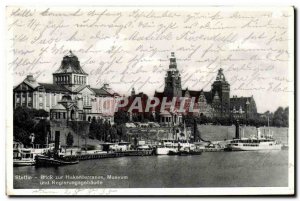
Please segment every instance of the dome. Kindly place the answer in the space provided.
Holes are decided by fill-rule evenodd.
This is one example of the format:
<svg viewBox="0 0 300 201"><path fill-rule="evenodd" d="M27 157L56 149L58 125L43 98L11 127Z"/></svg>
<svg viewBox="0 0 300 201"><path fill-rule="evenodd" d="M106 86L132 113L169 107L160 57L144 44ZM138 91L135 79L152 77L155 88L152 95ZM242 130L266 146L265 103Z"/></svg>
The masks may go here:
<svg viewBox="0 0 300 201"><path fill-rule="evenodd" d="M84 71L80 65L80 63L77 56L72 53L74 52L70 51L69 52L69 53L63 57L60 68L55 72L56 74L61 73L72 73L88 75Z"/></svg>

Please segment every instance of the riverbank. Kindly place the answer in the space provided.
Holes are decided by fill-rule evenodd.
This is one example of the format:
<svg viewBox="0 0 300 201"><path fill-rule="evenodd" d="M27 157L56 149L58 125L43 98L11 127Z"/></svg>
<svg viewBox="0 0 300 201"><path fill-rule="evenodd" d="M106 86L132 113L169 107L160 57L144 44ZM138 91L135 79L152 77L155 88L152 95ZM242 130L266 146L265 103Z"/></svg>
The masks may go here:
<svg viewBox="0 0 300 201"><path fill-rule="evenodd" d="M288 151L282 150L280 151L240 152L206 152L200 155L192 156L160 156L132 157L106 158L104 163L103 160L85 160L75 165L66 166L62 166L58 168L52 167L43 167L37 168L33 166L21 167L14 167L14 188L37 189L80 188L160 188L199 187L283 187L288 185ZM32 178L29 180L17 179L17 176L29 175ZM71 175L81 176L83 179L72 179ZM69 183L59 183L61 180L55 178L61 178ZM97 180L93 180L89 177L91 176L98 177ZM53 180L46 180L50 176L54 176ZM117 179L122 176L127 179ZM113 175L108 179L107 175ZM88 179L84 178L89 175ZM117 178L116 180L110 178Z"/></svg>

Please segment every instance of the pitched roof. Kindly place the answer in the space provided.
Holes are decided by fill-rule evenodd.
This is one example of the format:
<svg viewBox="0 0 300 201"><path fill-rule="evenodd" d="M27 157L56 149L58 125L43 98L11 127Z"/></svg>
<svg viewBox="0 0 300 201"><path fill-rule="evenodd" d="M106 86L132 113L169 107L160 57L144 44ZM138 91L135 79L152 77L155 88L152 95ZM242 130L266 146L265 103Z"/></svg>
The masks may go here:
<svg viewBox="0 0 300 201"><path fill-rule="evenodd" d="M104 86L98 89L96 88L90 88L97 94L95 95L104 96L120 96L119 94L110 88L108 84L104 84Z"/></svg>
<svg viewBox="0 0 300 201"><path fill-rule="evenodd" d="M91 88L90 87L89 85L80 85L80 86L76 88L73 92L76 92L77 93L81 91L86 88L87 88L92 91L94 92L95 91Z"/></svg>
<svg viewBox="0 0 300 201"><path fill-rule="evenodd" d="M230 98L230 107L231 111L235 106L235 108L237 111L241 106L243 110L245 110L247 101L248 101L250 104L253 98L251 97L238 97L234 96L236 97Z"/></svg>
<svg viewBox="0 0 300 201"><path fill-rule="evenodd" d="M65 106L61 104L58 104L54 106L50 109L53 110L66 110Z"/></svg>
<svg viewBox="0 0 300 201"><path fill-rule="evenodd" d="M212 101L211 92L207 91L200 90L201 91L188 90L191 97L195 97L195 101L197 102L200 95L202 91L203 91L204 95L206 99L207 103L211 103ZM182 90L182 94L185 94L186 90Z"/></svg>
<svg viewBox="0 0 300 201"><path fill-rule="evenodd" d="M91 88L95 93L96 95L101 96L110 96L112 95L108 93L108 92L101 88L97 89L98 88Z"/></svg>
<svg viewBox="0 0 300 201"><path fill-rule="evenodd" d="M32 80L28 79L28 76L23 82L25 83L34 89L39 86L39 83L36 82L36 80Z"/></svg>
<svg viewBox="0 0 300 201"><path fill-rule="evenodd" d="M100 88L106 91L106 92L113 96L117 95L118 96L120 95L116 92L111 88L110 88L108 84L104 84L102 88Z"/></svg>
<svg viewBox="0 0 300 201"><path fill-rule="evenodd" d="M44 89L45 88L46 91L53 92L69 92L69 90L64 87L60 85L55 84L43 83L38 83L40 87L41 85Z"/></svg>
<svg viewBox="0 0 300 201"><path fill-rule="evenodd" d="M24 83L31 88L34 89L39 86L39 82L38 84L37 82L33 77L32 75L27 75L27 77L20 83L14 87L14 91L15 89L18 90L19 86L23 83Z"/></svg>
<svg viewBox="0 0 300 201"><path fill-rule="evenodd" d="M64 56L62 62L61 61L61 66L59 68L54 74L63 73L72 73L88 75L82 68L80 65L80 63L77 56L76 56L70 51L68 55Z"/></svg>

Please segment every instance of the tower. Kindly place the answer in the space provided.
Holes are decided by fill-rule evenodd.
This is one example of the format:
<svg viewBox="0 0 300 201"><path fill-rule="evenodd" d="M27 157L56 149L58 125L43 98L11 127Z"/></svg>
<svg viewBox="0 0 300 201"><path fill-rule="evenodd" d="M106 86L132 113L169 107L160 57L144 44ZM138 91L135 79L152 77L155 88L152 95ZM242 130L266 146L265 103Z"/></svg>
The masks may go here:
<svg viewBox="0 0 300 201"><path fill-rule="evenodd" d="M221 67L218 71L218 73L216 79L212 85L212 91L211 89L212 97L215 97L216 92L217 93L220 99L220 111L221 115L224 115L229 114L230 110L230 84L227 82L223 73L223 69Z"/></svg>
<svg viewBox="0 0 300 201"><path fill-rule="evenodd" d="M135 89L133 87L131 91L131 96L135 96Z"/></svg>
<svg viewBox="0 0 300 201"><path fill-rule="evenodd" d="M69 53L63 57L63 59L59 68L54 74L53 72L53 83L57 84L58 85L63 85L63 86L71 91L73 91L77 88L82 85L88 85L88 74L84 72L80 65L80 63L77 56L76 56L71 52L73 51L69 51Z"/></svg>
<svg viewBox="0 0 300 201"><path fill-rule="evenodd" d="M165 81L164 96L169 98L178 97L182 97L181 77L181 76L177 68L177 65L175 56L174 52L171 52L170 62L169 67L166 74Z"/></svg>

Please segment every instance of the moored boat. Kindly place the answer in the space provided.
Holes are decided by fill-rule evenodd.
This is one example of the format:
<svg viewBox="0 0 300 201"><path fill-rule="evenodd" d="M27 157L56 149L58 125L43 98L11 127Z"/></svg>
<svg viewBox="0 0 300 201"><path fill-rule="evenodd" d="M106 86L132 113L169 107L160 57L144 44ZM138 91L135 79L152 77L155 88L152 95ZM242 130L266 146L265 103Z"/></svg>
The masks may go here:
<svg viewBox="0 0 300 201"><path fill-rule="evenodd" d="M225 151L251 151L270 150L281 150L282 148L282 144L271 137L270 135L262 137L261 134L260 130L261 129L257 128L257 135L256 137L246 138L242 138L236 137L236 139L231 140L226 147Z"/></svg>
<svg viewBox="0 0 300 201"><path fill-rule="evenodd" d="M175 153L177 150L177 148L173 147L167 147L163 146L165 147L157 147L155 150L155 154L158 155L168 155L170 152Z"/></svg>
<svg viewBox="0 0 300 201"><path fill-rule="evenodd" d="M56 166L71 165L79 163L79 160L75 157L66 157L62 156L52 157L40 155L35 156L36 166Z"/></svg>
<svg viewBox="0 0 300 201"><path fill-rule="evenodd" d="M14 167L27 166L31 166L35 165L35 160L31 158L24 158L20 159L14 159L13 161L13 165Z"/></svg>
<svg viewBox="0 0 300 201"><path fill-rule="evenodd" d="M31 148L25 148L23 144L19 142L14 141L13 148L13 166L17 167L22 166L30 166L35 165L35 156L41 154L43 154L47 152L52 149L52 144L47 145L47 147L43 148L42 148L38 146L34 146Z"/></svg>

